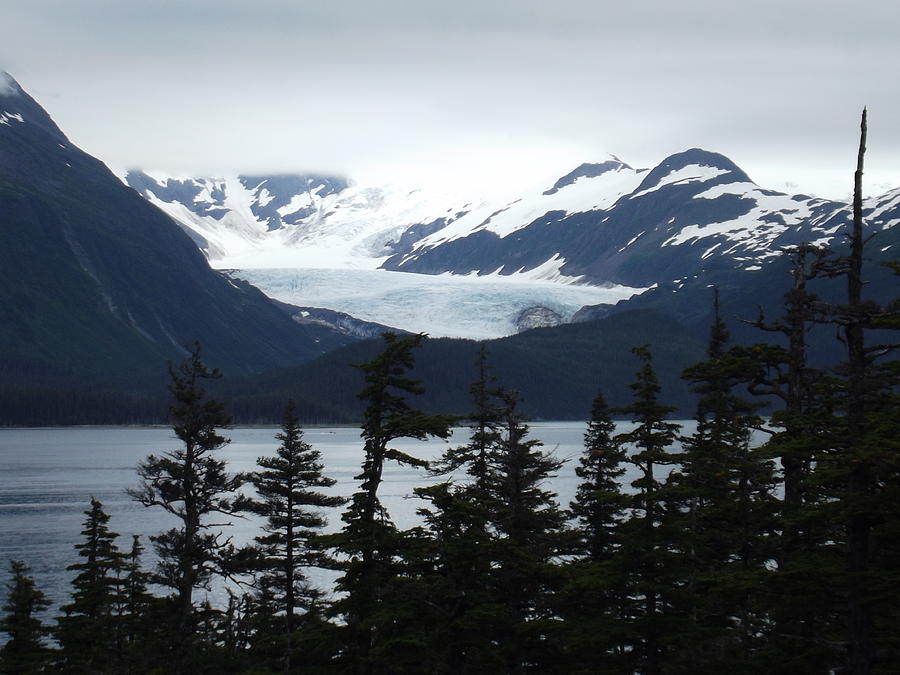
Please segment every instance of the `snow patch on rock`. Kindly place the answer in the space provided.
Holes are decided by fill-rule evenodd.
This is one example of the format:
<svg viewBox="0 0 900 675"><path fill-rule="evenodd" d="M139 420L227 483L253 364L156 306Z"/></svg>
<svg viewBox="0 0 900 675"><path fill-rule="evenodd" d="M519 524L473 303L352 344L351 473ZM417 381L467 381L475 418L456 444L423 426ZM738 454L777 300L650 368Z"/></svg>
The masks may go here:
<svg viewBox="0 0 900 675"><path fill-rule="evenodd" d="M682 167L672 171L660 178L656 184L631 195L632 198L644 196L660 189L665 186L679 183L698 182L706 182L724 174L730 173L730 171L719 167L693 164Z"/></svg>

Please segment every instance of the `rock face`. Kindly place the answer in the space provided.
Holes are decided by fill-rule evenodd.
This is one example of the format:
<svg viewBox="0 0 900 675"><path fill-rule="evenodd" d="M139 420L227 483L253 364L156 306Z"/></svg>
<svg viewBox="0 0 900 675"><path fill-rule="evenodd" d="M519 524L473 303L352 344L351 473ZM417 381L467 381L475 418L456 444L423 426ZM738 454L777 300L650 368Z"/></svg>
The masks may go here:
<svg viewBox="0 0 900 675"><path fill-rule="evenodd" d="M289 315L293 321L301 325L324 327L355 340L362 340L376 338L385 332L392 332L404 335L407 331L372 322L365 321L354 317L349 314L325 308L311 307L300 307L275 300L273 302Z"/></svg>
<svg viewBox="0 0 900 675"><path fill-rule="evenodd" d="M549 308L541 306L527 308L520 313L516 319L515 324L519 333L536 328L552 327L560 325L564 322L562 316L555 311Z"/></svg>
<svg viewBox="0 0 900 675"><path fill-rule="evenodd" d="M613 306L606 304L601 304L597 305L587 305L578 310L571 318L571 323L580 323L602 319L609 315Z"/></svg>

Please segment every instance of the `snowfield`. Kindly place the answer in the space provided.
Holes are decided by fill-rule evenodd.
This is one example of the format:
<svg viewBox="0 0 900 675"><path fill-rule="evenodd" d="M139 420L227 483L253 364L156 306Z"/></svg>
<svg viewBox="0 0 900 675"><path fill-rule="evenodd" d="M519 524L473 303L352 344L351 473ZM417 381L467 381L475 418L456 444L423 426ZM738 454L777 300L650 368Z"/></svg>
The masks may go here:
<svg viewBox="0 0 900 675"><path fill-rule="evenodd" d="M535 306L543 306L555 311L567 322L583 305L612 304L647 290L622 286L602 286L562 284L554 281L500 276L425 275L381 270L347 269L295 269L244 269L231 271L232 276L245 280L275 299L295 305L321 307L348 313L357 318L416 332L424 332L434 337L451 337L477 339L490 339L517 333L516 320L523 310Z"/></svg>

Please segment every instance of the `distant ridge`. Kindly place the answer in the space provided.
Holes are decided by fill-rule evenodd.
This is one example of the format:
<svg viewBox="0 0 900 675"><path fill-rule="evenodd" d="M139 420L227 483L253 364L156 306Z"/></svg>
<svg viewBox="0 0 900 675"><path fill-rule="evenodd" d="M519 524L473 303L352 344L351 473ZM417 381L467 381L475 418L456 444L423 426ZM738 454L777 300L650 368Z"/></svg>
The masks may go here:
<svg viewBox="0 0 900 675"><path fill-rule="evenodd" d="M667 157L651 169L635 169L617 158L582 164L548 185L531 187L509 202L483 196L451 194L438 186L413 188L401 185L360 186L343 179L304 175L209 178L176 178L132 171L124 179L193 234L215 267L249 268L331 267L376 268L424 274L494 274L528 277L553 271L558 281L645 287L655 284L677 283L713 267L752 271L771 262L784 248L808 241L823 244L839 240L851 212L847 203L782 193L759 186L727 156L696 147ZM890 229L900 221L900 188L865 200L866 222L873 232Z"/></svg>

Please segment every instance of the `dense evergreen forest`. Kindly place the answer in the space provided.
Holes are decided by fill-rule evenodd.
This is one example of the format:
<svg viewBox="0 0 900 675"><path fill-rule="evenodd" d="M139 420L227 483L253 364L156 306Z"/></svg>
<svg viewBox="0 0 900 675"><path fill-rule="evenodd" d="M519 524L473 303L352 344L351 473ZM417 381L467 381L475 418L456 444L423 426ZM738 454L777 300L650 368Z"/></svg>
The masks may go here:
<svg viewBox="0 0 900 675"><path fill-rule="evenodd" d="M458 417L421 411L414 403L423 386L411 374L423 336L384 335L380 353L358 366L363 409L361 465L356 492L347 501L328 496L318 451L305 442L297 410L286 405L275 456L261 458L254 473L233 476L217 455L229 417L207 387L219 374L203 365L198 346L182 364L170 367L171 423L181 445L171 453L147 457L137 468L142 485L130 494L141 505L171 512L179 525L151 538L158 562L147 570L138 538L123 548L97 500L86 509L70 596L51 627L40 618L48 603L22 562L13 560L0 625L9 638L0 652L0 672L141 673L720 673L892 673L900 660L900 362L893 358L900 307L863 300L860 189L865 132L864 117L850 247L845 256L808 245L789 251L794 277L780 317L759 316L757 328L782 337L784 344L732 345L715 291L706 356L682 374L695 396L696 432L683 438L661 391L652 345L638 345L628 404L612 408L602 391L593 400L577 472L580 483L572 504L560 505L545 484L560 465L528 432L518 393L495 379L488 350L478 352L467 417L469 441L430 464L392 447L397 438L446 437ZM378 496L384 472L394 462L449 479L419 490L421 525L405 531L393 525ZM831 326L845 357L827 369L810 366L805 339L812 324ZM261 515L265 523L253 545L236 549L215 523L241 511ZM233 580L227 606L196 604L193 596L216 576ZM847 296L839 303L821 301L807 283L822 276L842 280ZM310 567L332 568L340 573L334 589L315 588L307 578ZM325 536L320 509L344 505L341 530ZM782 404L768 421L759 417L760 401L775 398ZM615 433L614 414L635 423L628 433ZM751 431L765 429L769 440L751 448ZM630 464L639 474L626 486L621 478Z"/></svg>
<svg viewBox="0 0 900 675"><path fill-rule="evenodd" d="M601 385L612 405L625 405L630 395L627 385L633 368L629 354L632 346L653 341L664 396L688 418L693 406L690 389L679 377L684 368L703 356L706 329L689 329L671 315L657 310L623 311L601 320L535 330L487 342L493 369L505 385L522 393L522 410L533 420L585 420L594 394ZM235 424L279 424L286 400L294 399L298 414L307 425L360 424L365 406L357 395L363 384L361 372L350 365L370 361L382 350L379 338L351 343L304 364L249 375L222 368L224 377L208 384L208 393L224 403ZM164 424L169 420L164 361L160 358L157 371L150 376L132 370L128 382L109 382L103 373L77 378L76 383L52 373L20 372L9 374L0 369L0 426ZM426 411L465 415L469 409L468 387L474 373L472 367L482 343L466 339L434 338L422 343L411 376L422 381L426 391L417 398L417 406ZM753 317L754 307L742 313ZM667 335L663 343L658 340L660 333ZM205 361L210 362L204 345Z"/></svg>

